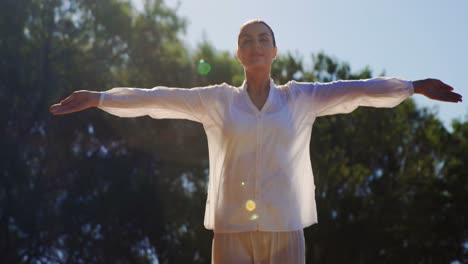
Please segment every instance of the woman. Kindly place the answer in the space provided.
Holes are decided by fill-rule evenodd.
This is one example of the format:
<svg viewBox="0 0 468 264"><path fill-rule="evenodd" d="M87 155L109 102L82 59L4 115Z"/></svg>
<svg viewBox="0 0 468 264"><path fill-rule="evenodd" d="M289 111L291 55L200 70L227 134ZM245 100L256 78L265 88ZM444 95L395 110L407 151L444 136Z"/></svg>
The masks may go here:
<svg viewBox="0 0 468 264"><path fill-rule="evenodd" d="M239 33L237 56L245 71L245 81L241 87L235 87L225 84L189 89L158 87L151 89L115 88L105 92L77 91L59 103L51 106L50 111L55 115L66 114L94 107L122 117L132 117L146 115L156 118L176 118L193 120L202 123L207 135L209 148L210 170L205 217L205 227L214 230L212 263L305 263L305 247L303 229L317 222L313 177L308 148L313 124L317 116L351 112L359 106L394 107L415 92L433 99L450 102L461 102L461 95L452 92L453 88L435 79L418 80L413 82L392 78L378 78L354 81L341 81L329 83L302 83L292 81L277 87L270 78L270 70L277 53L277 49L273 30L262 20L251 20L242 26Z"/></svg>

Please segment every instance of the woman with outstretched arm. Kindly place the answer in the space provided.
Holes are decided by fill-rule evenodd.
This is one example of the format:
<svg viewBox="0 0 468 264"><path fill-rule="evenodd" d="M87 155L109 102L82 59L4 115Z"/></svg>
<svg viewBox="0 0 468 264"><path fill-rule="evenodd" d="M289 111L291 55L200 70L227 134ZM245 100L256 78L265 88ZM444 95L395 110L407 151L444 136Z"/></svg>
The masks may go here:
<svg viewBox="0 0 468 264"><path fill-rule="evenodd" d="M461 102L462 96L452 91L452 87L436 79L409 81L396 78L379 78L351 81L337 81L329 83L311 83L291 81L283 85L275 85L270 76L271 67L277 53L275 38L272 30L263 20L252 20L245 23L239 30L237 56L244 69L246 79L240 88L224 84L189 89L158 87L152 89L116 88L103 92L87 91L77 91L59 103L51 106L50 112L55 115L67 114L95 107L121 117L134 117L148 115L154 118L172 118L193 120L202 124L207 135L210 167L208 189L204 223L205 227L214 231L212 254L212 263L305 263L305 245L303 229L317 222L314 181L309 150L312 126L317 117L350 112L360 106L381 107L394 107L413 94L420 94L434 100L449 102Z"/></svg>

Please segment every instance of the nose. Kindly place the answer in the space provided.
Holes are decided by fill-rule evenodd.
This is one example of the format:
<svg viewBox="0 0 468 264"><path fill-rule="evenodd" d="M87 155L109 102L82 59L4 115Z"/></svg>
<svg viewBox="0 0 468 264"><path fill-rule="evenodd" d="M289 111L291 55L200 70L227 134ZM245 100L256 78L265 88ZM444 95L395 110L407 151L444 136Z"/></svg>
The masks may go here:
<svg viewBox="0 0 468 264"><path fill-rule="evenodd" d="M260 40L256 39L254 43L254 46L257 48L261 48L262 47L262 43L261 45Z"/></svg>
<svg viewBox="0 0 468 264"><path fill-rule="evenodd" d="M257 47L261 47L262 45L260 42L260 40L256 40L256 45Z"/></svg>

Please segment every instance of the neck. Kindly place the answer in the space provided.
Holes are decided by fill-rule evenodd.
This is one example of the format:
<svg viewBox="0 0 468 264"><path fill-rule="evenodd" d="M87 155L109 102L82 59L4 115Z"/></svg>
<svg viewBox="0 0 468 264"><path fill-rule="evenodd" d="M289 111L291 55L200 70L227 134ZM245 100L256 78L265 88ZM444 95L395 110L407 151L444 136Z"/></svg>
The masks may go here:
<svg viewBox="0 0 468 264"><path fill-rule="evenodd" d="M265 72L258 72L258 71L254 73L247 71L245 73L246 76L247 90L251 95L255 94L256 95L267 93L268 94L270 87L270 75L269 71Z"/></svg>

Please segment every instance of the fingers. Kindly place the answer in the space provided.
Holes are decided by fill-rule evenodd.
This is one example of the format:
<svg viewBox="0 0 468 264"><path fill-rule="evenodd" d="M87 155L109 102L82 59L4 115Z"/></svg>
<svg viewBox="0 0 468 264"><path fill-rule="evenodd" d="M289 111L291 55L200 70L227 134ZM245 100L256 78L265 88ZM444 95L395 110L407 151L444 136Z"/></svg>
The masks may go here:
<svg viewBox="0 0 468 264"><path fill-rule="evenodd" d="M57 115L67 114L84 110L90 107L89 102L90 95L88 91L75 91L69 96L61 101L57 104L52 105L49 109L50 113Z"/></svg>
<svg viewBox="0 0 468 264"><path fill-rule="evenodd" d="M461 95L457 93L450 93L453 95L454 101L455 102L462 102L462 95Z"/></svg>
<svg viewBox="0 0 468 264"><path fill-rule="evenodd" d="M67 109L68 109L66 106L73 102L73 94L62 100L57 104L52 105L49 109L49 112L55 115L58 115L67 113Z"/></svg>
<svg viewBox="0 0 468 264"><path fill-rule="evenodd" d="M437 79L427 79L428 83L428 87L429 89L427 90L429 94L425 94L432 99L448 102L462 102L462 97L460 94L453 92L454 88L451 86Z"/></svg>
<svg viewBox="0 0 468 264"><path fill-rule="evenodd" d="M54 115L58 115L61 114L62 110L61 112L61 105L59 104L55 104L53 105L49 108L49 112Z"/></svg>
<svg viewBox="0 0 468 264"><path fill-rule="evenodd" d="M440 97L434 99L447 102L452 102L456 103L458 102L462 102L462 96L460 94L452 92L448 92L450 93L445 93L440 96Z"/></svg>
<svg viewBox="0 0 468 264"><path fill-rule="evenodd" d="M72 112L73 107L72 109L68 103L68 105L60 103L59 104L55 104L53 105L49 108L49 112L54 115L59 115L66 114L74 112L73 110Z"/></svg>
<svg viewBox="0 0 468 264"><path fill-rule="evenodd" d="M441 84L439 87L443 89L444 91L448 91L444 93L445 99L449 102L462 102L462 97L460 94L453 92L454 88L453 87L442 82L440 82Z"/></svg>
<svg viewBox="0 0 468 264"><path fill-rule="evenodd" d="M71 95L64 99L60 101L60 104L64 105L68 104L74 100L74 94L71 94Z"/></svg>
<svg viewBox="0 0 468 264"><path fill-rule="evenodd" d="M49 109L49 112L54 115L60 115L72 113L80 111L86 109L87 107L74 101L69 101L66 103L60 103L52 105Z"/></svg>
<svg viewBox="0 0 468 264"><path fill-rule="evenodd" d="M445 90L449 91L453 91L454 89L453 87L449 85L444 83L445 82L440 81L440 85L439 87Z"/></svg>

